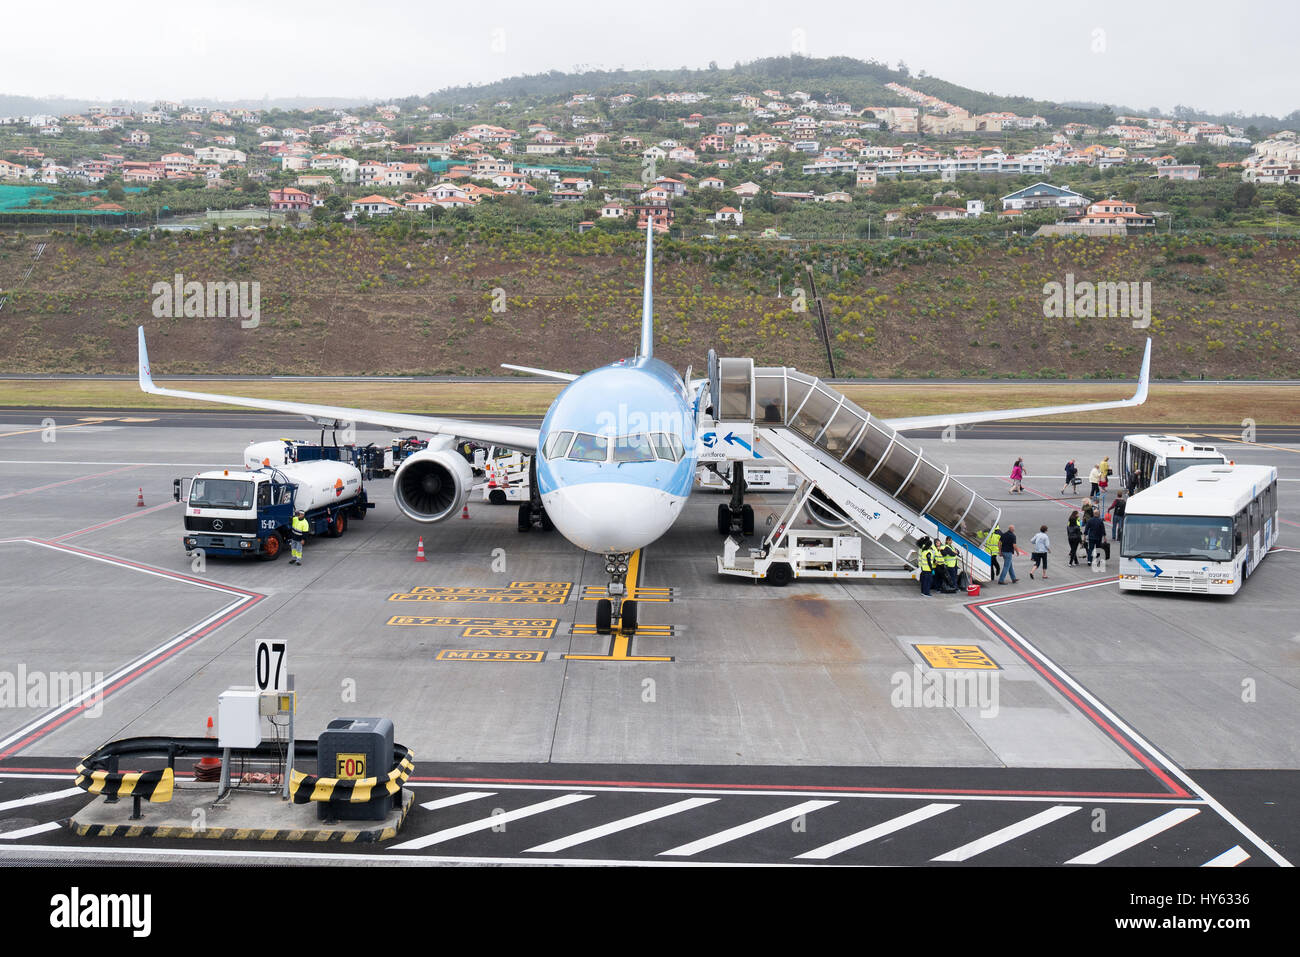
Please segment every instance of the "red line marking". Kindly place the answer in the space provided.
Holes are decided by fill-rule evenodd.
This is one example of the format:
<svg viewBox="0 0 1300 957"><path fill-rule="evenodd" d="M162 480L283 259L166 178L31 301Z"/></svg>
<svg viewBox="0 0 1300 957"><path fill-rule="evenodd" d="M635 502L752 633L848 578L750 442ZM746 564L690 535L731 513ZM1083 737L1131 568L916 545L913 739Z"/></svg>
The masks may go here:
<svg viewBox="0 0 1300 957"><path fill-rule="evenodd" d="M99 696L100 704L111 695L188 647L264 599L266 595L219 583L206 581L166 570L50 541L26 539L31 542L48 545L57 549L157 574L167 578L201 585L245 597L243 601L220 618L172 647L147 661L103 690ZM83 703L41 724L25 737L0 752L0 760L5 759L45 736L88 708L90 703Z"/></svg>
<svg viewBox="0 0 1300 957"><path fill-rule="evenodd" d="M653 788L680 788L684 789L802 791L825 793L937 794L1032 797L1165 798L1171 796L1163 793L1139 792L1065 791L1018 789L897 787L878 786L769 784L722 784L714 783L548 779L470 778L412 776L409 781L441 783L546 785L584 787Z"/></svg>
<svg viewBox="0 0 1300 957"><path fill-rule="evenodd" d="M45 485L0 495L0 500L38 492L83 481L115 474L144 467L138 463L103 472L82 476Z"/></svg>
<svg viewBox="0 0 1300 957"><path fill-rule="evenodd" d="M1050 671L983 611L984 607L1013 601L1023 596L1002 597L968 604L967 608L1007 646L1035 670L1150 773L1164 784L1172 797L1189 798L1195 796L1166 772L1110 721L1102 716ZM1097 583L1077 583L1028 593L1035 596L1053 594L1092 586ZM1115 576L1100 582L1116 581Z"/></svg>

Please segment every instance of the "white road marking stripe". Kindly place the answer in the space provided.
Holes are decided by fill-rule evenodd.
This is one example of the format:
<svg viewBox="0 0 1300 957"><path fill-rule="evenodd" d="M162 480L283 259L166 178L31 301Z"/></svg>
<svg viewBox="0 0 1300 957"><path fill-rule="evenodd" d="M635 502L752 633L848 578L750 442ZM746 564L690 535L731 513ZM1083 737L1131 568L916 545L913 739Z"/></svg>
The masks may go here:
<svg viewBox="0 0 1300 957"><path fill-rule="evenodd" d="M1235 867L1249 859L1250 855L1237 845L1205 863L1202 867Z"/></svg>
<svg viewBox="0 0 1300 957"><path fill-rule="evenodd" d="M571 794L497 815L492 815L463 825L438 831L431 834L392 846L388 850L416 850L490 828L588 799L594 796L590 794Z"/></svg>
<svg viewBox="0 0 1300 957"><path fill-rule="evenodd" d="M1249 828L1203 788L1196 784L1186 772L1139 734L1051 659L1037 648L994 611L994 605L1009 604L1062 594L1056 590L1004 600L997 600L984 606L984 613L1009 634L1028 652L1054 673L1080 697L1119 729L1195 796L1185 803L1203 803L1211 808L1278 866L1291 867L1291 863ZM1106 584L1100 582L1072 590L1076 592Z"/></svg>
<svg viewBox="0 0 1300 957"><path fill-rule="evenodd" d="M786 821L792 820L804 814L838 803L834 801L824 800L815 800L801 803L792 807L728 829L687 844L662 852L657 856L691 856Z"/></svg>
<svg viewBox="0 0 1300 957"><path fill-rule="evenodd" d="M493 796L496 792L466 792L423 803L419 806L427 810L436 810L441 808L448 807L485 797Z"/></svg>
<svg viewBox="0 0 1300 957"><path fill-rule="evenodd" d="M958 804L933 803L888 820L872 827L799 855L794 859L807 859L824 860L861 845L914 825L960 805Z"/></svg>
<svg viewBox="0 0 1300 957"><path fill-rule="evenodd" d="M1162 815L1145 824L1133 829L1065 862L1067 864L1083 864L1087 865L1100 863L1142 842L1199 814L1201 810L1194 808L1178 808Z"/></svg>
<svg viewBox="0 0 1300 957"><path fill-rule="evenodd" d="M67 797L88 793L77 787L72 787L63 790L34 795L21 799L0 803L0 811L33 804L60 800Z"/></svg>
<svg viewBox="0 0 1300 957"><path fill-rule="evenodd" d="M31 836L53 830L59 829L63 826L57 822L51 822L9 832L0 833L0 840L13 840Z"/></svg>
<svg viewBox="0 0 1300 957"><path fill-rule="evenodd" d="M716 802L718 798L691 798L585 830L526 850L525 853L553 853L612 834L626 830L701 806Z"/></svg>
<svg viewBox="0 0 1300 957"><path fill-rule="evenodd" d="M1058 805L1024 819L932 859L934 861L964 861L988 850L1006 843L1079 810L1079 806Z"/></svg>

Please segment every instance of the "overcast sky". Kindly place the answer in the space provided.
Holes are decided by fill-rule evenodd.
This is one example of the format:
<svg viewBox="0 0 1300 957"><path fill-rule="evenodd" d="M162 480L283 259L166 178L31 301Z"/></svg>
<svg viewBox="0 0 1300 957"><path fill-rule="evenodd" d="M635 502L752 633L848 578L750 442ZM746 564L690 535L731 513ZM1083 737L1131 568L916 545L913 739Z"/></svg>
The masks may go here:
<svg viewBox="0 0 1300 957"><path fill-rule="evenodd" d="M64 0L52 21L48 4L6 5L2 20L6 42L0 60L0 93L104 99L237 99L290 96L342 96L381 99L553 69L702 67L796 52L897 61L976 90L1060 100L1086 100L1168 110L1178 103L1208 110L1284 115L1300 107L1300 70L1295 53L1300 4L1190 0L1182 4L1097 0L1054 11L1054 4L1006 0L988 5L956 0L885 4L850 0L661 0L657 2L541 3L536 0L450 5L399 0L366 4L355 0L119 6Z"/></svg>

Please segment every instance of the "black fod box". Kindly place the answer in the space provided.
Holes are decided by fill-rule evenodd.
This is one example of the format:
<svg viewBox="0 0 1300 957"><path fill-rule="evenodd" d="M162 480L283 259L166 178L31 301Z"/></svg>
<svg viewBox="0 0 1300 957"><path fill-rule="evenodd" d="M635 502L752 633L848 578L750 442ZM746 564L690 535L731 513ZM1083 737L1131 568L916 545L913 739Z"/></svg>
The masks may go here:
<svg viewBox="0 0 1300 957"><path fill-rule="evenodd" d="M342 783L350 780L375 779L386 780L393 761L394 749L394 725L390 719L374 717L338 718L330 721L318 738L318 775L323 778L338 778L341 782L334 792L341 797L318 803L318 816L322 820L357 821L383 821L394 803L383 786L374 787L370 800L360 803L351 802Z"/></svg>

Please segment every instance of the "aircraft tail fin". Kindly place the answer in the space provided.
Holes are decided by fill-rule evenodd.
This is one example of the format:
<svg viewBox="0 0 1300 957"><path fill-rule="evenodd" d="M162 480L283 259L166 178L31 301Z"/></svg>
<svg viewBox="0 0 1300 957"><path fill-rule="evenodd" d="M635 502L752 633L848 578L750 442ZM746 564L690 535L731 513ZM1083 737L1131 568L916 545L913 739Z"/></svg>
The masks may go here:
<svg viewBox="0 0 1300 957"><path fill-rule="evenodd" d="M645 272L644 277L643 309L639 357L650 358L653 354L653 246L654 221L653 216L648 216L647 220Z"/></svg>

